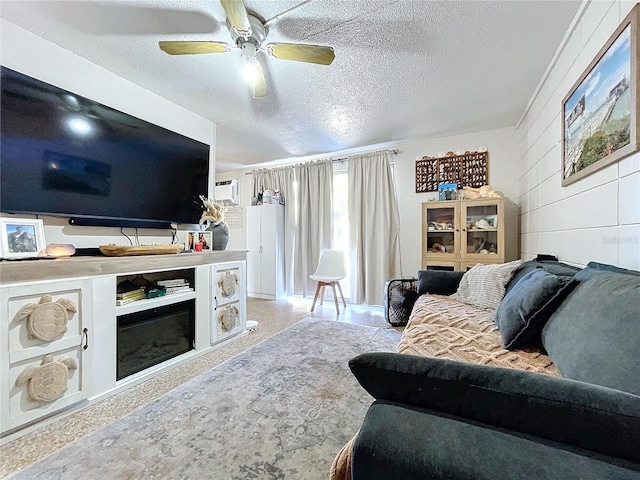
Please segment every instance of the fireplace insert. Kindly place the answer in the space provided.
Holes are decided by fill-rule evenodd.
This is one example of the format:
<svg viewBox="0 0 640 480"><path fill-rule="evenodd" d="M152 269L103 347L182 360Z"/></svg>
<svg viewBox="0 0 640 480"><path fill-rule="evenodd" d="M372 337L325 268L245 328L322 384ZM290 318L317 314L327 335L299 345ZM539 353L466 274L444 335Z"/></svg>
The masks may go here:
<svg viewBox="0 0 640 480"><path fill-rule="evenodd" d="M166 306L154 308L117 317L117 358L116 379L120 380L128 376L146 369L194 349L195 313L195 299Z"/></svg>

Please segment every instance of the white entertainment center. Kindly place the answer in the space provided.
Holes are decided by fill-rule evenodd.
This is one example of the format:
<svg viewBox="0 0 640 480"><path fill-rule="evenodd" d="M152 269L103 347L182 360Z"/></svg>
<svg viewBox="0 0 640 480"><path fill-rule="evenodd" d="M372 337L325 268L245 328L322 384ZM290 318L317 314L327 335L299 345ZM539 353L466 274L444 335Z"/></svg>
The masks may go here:
<svg viewBox="0 0 640 480"><path fill-rule="evenodd" d="M150 378L177 365L241 337L246 331L246 251L213 251L200 253L119 257L75 257L50 260L2 261L0 267L0 443L5 443L76 408L83 407ZM123 319L140 314L144 317L152 317L154 312L179 309L184 305L182 316L188 320L190 341L187 351L118 380L120 364L117 355L123 348L119 335L128 334L119 324ZM119 282L140 276L152 281L185 277L194 290L138 301L120 306L116 306L116 287ZM39 321L57 325L55 330L34 336L34 322ZM129 336L135 340L141 337L132 330ZM66 330L58 324L64 316ZM24 315L40 309L40 315ZM55 400L41 400L48 395Z"/></svg>

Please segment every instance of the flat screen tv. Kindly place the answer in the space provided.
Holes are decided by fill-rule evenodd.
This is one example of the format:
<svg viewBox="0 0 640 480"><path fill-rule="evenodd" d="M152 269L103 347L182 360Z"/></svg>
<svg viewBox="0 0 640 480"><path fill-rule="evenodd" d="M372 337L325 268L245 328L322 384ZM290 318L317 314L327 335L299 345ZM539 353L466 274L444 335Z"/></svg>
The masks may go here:
<svg viewBox="0 0 640 480"><path fill-rule="evenodd" d="M68 217L71 224L160 228L168 228L171 223L198 223L201 211L198 195L208 195L209 159L209 145L147 122L89 99L6 68L1 67L0 211L7 213L34 214Z"/></svg>

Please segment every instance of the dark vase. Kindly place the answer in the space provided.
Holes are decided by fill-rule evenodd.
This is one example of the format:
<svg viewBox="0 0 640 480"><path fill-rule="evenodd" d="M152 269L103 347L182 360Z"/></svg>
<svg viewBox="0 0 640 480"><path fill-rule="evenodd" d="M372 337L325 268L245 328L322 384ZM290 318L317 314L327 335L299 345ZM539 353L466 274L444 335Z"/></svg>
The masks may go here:
<svg viewBox="0 0 640 480"><path fill-rule="evenodd" d="M208 227L207 230L212 232L212 250L225 250L228 243L229 237L229 229L226 223L222 222L214 225L213 224Z"/></svg>

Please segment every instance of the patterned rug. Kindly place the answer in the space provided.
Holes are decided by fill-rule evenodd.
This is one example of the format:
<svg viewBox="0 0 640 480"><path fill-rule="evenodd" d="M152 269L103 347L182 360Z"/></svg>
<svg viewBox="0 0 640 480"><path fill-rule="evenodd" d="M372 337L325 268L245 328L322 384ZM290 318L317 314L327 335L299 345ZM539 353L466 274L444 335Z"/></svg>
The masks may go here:
<svg viewBox="0 0 640 480"><path fill-rule="evenodd" d="M371 351L394 351L401 334L393 330L359 326L312 318L306 318L289 328L201 375L189 381L111 425L73 443L52 455L10 477L14 479L226 479L240 480L249 479L327 479L334 456L357 430L372 400L349 372L347 361L358 354Z"/></svg>

